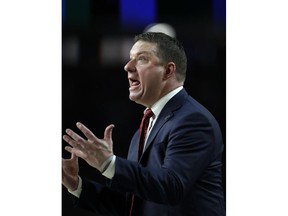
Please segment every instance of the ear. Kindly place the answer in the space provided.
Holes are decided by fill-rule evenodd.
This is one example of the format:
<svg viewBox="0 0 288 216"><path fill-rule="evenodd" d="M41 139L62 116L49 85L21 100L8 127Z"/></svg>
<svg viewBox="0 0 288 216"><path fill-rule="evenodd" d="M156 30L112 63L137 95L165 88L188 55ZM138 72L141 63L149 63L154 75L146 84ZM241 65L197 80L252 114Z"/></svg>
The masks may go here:
<svg viewBox="0 0 288 216"><path fill-rule="evenodd" d="M176 65L172 62L168 62L170 63L167 63L165 70L165 72L163 78L165 80L166 80L174 76L175 76L176 69Z"/></svg>

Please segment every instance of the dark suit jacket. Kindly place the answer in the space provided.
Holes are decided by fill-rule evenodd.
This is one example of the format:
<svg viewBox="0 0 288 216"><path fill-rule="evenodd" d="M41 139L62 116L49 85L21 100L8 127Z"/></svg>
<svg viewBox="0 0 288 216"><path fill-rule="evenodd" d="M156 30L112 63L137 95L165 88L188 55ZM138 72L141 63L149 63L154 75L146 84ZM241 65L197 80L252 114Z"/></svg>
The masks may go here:
<svg viewBox="0 0 288 216"><path fill-rule="evenodd" d="M137 156L139 135L139 131L136 132L132 139L130 146L127 160L117 157L116 161L115 174L112 180L107 180L107 185L102 185L83 180L83 190L78 201L78 205L95 211L104 215L125 215L123 208L125 205L123 196L126 192L126 205L130 193L135 194L134 211L134 215L145 216L225 216L225 208L221 177L222 157L223 145L221 132L217 122L208 110L187 94L187 92L183 89L170 100L165 106L161 112L148 138L145 150L140 160L140 163L137 162Z"/></svg>

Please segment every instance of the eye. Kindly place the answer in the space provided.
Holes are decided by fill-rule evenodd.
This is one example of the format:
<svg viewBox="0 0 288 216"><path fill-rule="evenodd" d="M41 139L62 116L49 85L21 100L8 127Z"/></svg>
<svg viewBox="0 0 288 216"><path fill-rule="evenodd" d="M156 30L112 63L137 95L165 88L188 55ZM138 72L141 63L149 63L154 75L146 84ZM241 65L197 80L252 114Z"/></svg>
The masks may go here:
<svg viewBox="0 0 288 216"><path fill-rule="evenodd" d="M147 57L142 55L138 57L137 60L138 61L144 63L142 62L146 62L149 60L146 58Z"/></svg>

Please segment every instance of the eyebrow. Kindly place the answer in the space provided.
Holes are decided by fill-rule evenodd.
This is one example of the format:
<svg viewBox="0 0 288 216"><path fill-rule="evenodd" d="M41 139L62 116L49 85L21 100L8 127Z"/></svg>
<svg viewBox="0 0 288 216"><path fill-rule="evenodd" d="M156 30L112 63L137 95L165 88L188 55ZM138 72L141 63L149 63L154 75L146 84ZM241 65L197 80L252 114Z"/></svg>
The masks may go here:
<svg viewBox="0 0 288 216"><path fill-rule="evenodd" d="M138 52L134 55L138 56L144 54L152 55L154 53L156 56L156 53L152 51L142 51ZM130 55L131 57L131 54Z"/></svg>
<svg viewBox="0 0 288 216"><path fill-rule="evenodd" d="M151 54L153 52L147 51L141 51L137 53L136 54L136 55L147 54Z"/></svg>

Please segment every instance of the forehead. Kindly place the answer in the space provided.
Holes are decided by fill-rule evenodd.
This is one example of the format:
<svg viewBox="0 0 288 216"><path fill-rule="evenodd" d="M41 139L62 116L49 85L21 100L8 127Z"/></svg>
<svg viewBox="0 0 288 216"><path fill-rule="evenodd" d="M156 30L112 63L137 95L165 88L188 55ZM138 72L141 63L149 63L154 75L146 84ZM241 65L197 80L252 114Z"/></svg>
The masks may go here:
<svg viewBox="0 0 288 216"><path fill-rule="evenodd" d="M142 53L148 53L146 54L156 55L157 51L157 47L155 43L148 42L144 41L137 41L132 47L130 51L130 55L132 56L134 55L138 55Z"/></svg>

